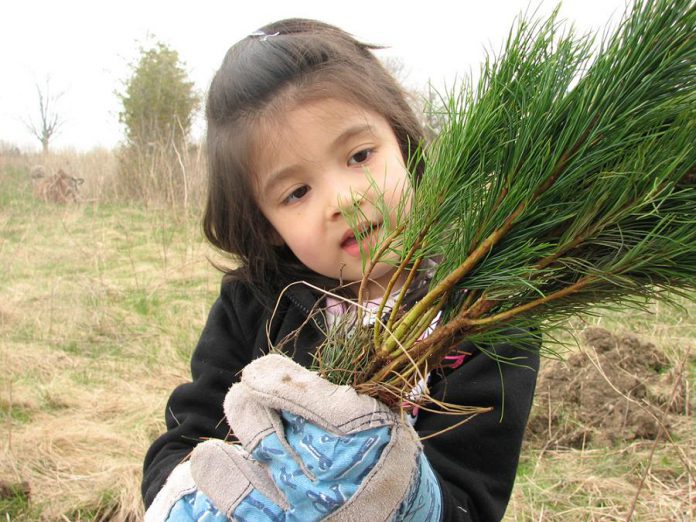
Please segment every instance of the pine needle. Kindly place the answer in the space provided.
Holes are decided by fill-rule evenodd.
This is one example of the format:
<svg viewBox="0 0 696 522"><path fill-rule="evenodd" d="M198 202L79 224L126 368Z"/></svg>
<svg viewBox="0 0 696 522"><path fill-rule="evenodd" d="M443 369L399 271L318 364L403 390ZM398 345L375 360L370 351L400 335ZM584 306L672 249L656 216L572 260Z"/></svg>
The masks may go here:
<svg viewBox="0 0 696 522"><path fill-rule="evenodd" d="M327 344L319 349L322 369L328 375L351 374L355 385L370 383L379 397L397 409L406 393L403 380L412 384L411 375L422 375L425 368L437 368L450 350L465 339L483 346L509 340L510 332L544 331L571 316L601 307L641 306L649 299L671 300L676 294L693 299L696 280L696 9L688 0L638 0L613 35L603 38L594 54L596 35L578 35L558 22L555 11L548 20L518 20L499 56L488 56L477 85L465 84L446 98L443 130L429 147L414 153L425 161L425 171L414 189L410 212L402 212L383 241L365 253L365 286L370 270L385 252L400 254L399 273L418 270L423 259L438 261L426 295L410 309L381 310L377 329L355 322L347 343L345 330L328 331ZM432 317L443 314L434 333L422 339ZM417 277L408 277L403 294Z"/></svg>

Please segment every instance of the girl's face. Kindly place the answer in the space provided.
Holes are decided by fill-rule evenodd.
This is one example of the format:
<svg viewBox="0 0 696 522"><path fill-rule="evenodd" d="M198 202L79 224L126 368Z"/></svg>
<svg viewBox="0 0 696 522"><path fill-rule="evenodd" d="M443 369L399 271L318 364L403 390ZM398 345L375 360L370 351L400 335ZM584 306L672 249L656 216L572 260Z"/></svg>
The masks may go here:
<svg viewBox="0 0 696 522"><path fill-rule="evenodd" d="M360 248L344 215L353 213L361 229L372 230L364 240L369 245L386 219L379 208L388 209L390 222L393 226L402 194L410 189L410 181L400 148L391 126L382 116L354 104L336 99L321 99L300 104L281 115L273 115L271 125L262 123L256 134L253 162L259 207L278 235L277 240L286 244L303 264L319 274L345 282L360 281L363 274ZM380 262L373 271L368 289L371 297L380 296L394 271L393 266Z"/></svg>

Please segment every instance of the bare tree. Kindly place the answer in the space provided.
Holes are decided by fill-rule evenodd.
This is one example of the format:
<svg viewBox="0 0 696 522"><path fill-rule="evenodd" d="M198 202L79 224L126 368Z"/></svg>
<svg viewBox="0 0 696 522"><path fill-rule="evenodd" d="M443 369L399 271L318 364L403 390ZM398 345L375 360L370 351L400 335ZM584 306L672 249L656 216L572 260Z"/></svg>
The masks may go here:
<svg viewBox="0 0 696 522"><path fill-rule="evenodd" d="M381 59L382 64L387 70L400 84L404 84L409 74L404 61L401 57L395 56L386 56Z"/></svg>
<svg viewBox="0 0 696 522"><path fill-rule="evenodd" d="M55 106L57 102L62 96L63 92L56 94L51 94L50 87L50 78L46 78L44 89L37 82L36 87L39 105L39 118L38 122L33 119L29 119L25 123L30 132L39 140L42 146L43 153L47 153L51 139L55 136L64 122L56 110Z"/></svg>
<svg viewBox="0 0 696 522"><path fill-rule="evenodd" d="M446 96L434 88L430 81L425 92L421 93L422 119L421 121L429 140L433 140L442 130L447 119Z"/></svg>

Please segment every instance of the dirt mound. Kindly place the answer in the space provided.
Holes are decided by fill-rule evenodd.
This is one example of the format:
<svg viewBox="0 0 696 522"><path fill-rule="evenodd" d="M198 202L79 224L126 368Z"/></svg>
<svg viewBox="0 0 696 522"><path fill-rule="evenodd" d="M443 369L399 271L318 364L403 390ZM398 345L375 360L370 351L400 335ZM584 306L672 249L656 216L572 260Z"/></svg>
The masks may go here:
<svg viewBox="0 0 696 522"><path fill-rule="evenodd" d="M616 335L602 328L592 326L582 333L584 349L562 361L544 360L537 387L535 404L528 427L527 442L533 446L550 447L578 447L603 445L638 439L654 439L660 431L658 419L662 419L665 406L673 413L683 413L685 393L676 393L676 399L668 406L674 385L674 372L664 354L651 343L631 333ZM669 430L669 420L665 420L665 429Z"/></svg>

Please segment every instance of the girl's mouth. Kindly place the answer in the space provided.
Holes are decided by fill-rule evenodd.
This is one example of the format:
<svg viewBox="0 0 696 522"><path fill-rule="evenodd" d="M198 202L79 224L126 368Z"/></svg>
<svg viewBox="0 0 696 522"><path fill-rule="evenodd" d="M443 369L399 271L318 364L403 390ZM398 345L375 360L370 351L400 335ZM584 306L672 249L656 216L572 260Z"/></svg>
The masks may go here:
<svg viewBox="0 0 696 522"><path fill-rule="evenodd" d="M345 252L351 256L356 257L361 257L361 249L365 252L369 252L369 249L376 244L379 230L381 226L381 223L367 223L359 227L361 238L359 242L352 230L347 231L344 235L340 245Z"/></svg>

